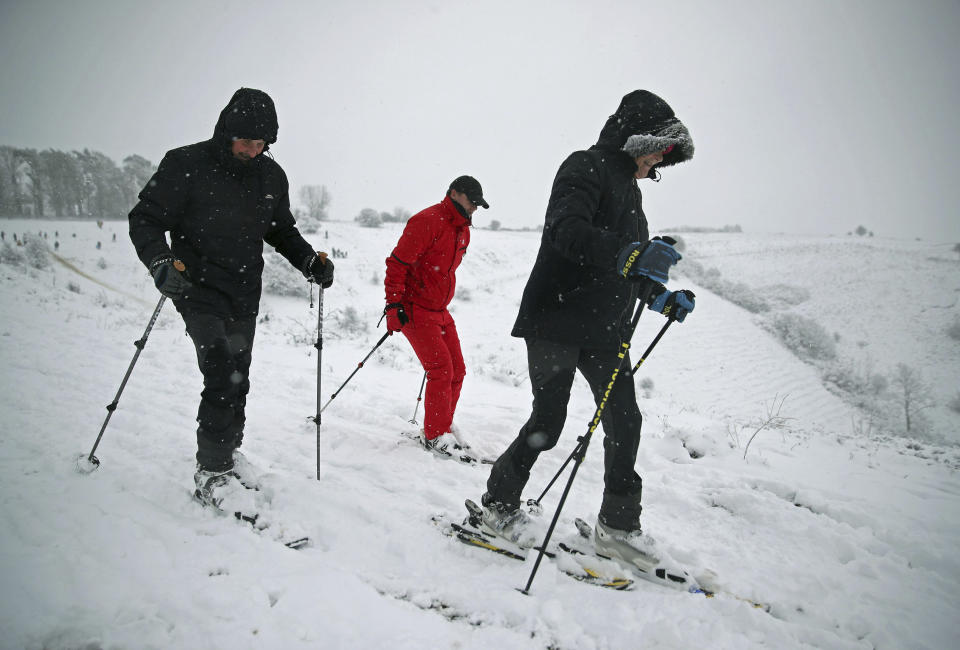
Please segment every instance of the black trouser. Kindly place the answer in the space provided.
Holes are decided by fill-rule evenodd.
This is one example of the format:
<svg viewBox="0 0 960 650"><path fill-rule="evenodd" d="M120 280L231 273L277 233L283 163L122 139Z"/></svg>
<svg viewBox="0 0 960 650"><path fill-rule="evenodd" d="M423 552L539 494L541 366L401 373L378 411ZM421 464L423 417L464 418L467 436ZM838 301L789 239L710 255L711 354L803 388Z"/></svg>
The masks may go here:
<svg viewBox="0 0 960 650"><path fill-rule="evenodd" d="M245 418L246 397L249 391L249 370L257 317L225 318L209 314L182 313L187 331L196 348L199 367L203 377L203 388L197 416L197 463L206 470L220 470L232 468L232 452L242 441Z"/></svg>
<svg viewBox="0 0 960 650"><path fill-rule="evenodd" d="M619 361L616 351L590 350L534 339L527 339L529 373L534 397L532 413L517 437L493 466L487 485L486 503L497 502L509 508L518 507L523 489L529 478L531 469L541 452L553 448L559 439L567 414L567 407L576 369L587 379L598 405ZM637 405L630 360L627 355L605 405L601 421L604 433L605 487L600 513L605 523L615 528L630 530L639 528L642 481L634 469L641 432L642 417Z"/></svg>

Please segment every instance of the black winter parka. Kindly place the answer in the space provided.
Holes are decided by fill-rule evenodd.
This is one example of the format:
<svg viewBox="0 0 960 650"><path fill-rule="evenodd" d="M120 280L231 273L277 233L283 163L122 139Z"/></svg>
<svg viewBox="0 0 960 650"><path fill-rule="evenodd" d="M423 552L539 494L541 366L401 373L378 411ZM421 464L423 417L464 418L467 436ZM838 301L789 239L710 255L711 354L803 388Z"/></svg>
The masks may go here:
<svg viewBox="0 0 960 650"><path fill-rule="evenodd" d="M685 128L662 99L646 91L635 91L625 97L616 113L609 118L596 145L587 150L574 152L561 165L555 178L547 208L539 252L523 294L519 311L511 334L516 337L541 339L588 349L617 349L638 294L638 286L619 275L616 268L617 253L630 243L649 240L648 224L642 208L642 198L634 175L637 169L634 158L621 149L632 135L648 135L652 146L663 148L671 144L675 147L659 166L674 164L692 158L693 145Z"/></svg>
<svg viewBox="0 0 960 650"><path fill-rule="evenodd" d="M593 147L589 150L575 152L564 161L556 176L547 210L539 252L524 292L512 335L523 338L535 338L592 349L616 349L619 344L622 324L637 295L637 286L618 275L615 270L617 253L630 242L648 240L649 235L640 192L633 177L636 167L634 160L622 152Z"/></svg>
<svg viewBox="0 0 960 650"><path fill-rule="evenodd" d="M273 159L261 154L246 163L234 159L230 151L231 136L250 137L258 134L230 134L225 123L249 108L259 117L266 113L266 122L273 126L273 138L265 137L268 142L275 140L276 118L272 102L266 94L252 89L240 89L222 113L212 139L169 151L139 196L140 201L129 214L129 233L140 259L147 267L158 255L171 254L184 263L193 286L173 302L180 312L210 313L225 317L244 317L258 314L263 264L263 242L270 244L301 272L313 257L314 251L298 231L290 209L287 178L281 167ZM170 245L164 234L170 231Z"/></svg>

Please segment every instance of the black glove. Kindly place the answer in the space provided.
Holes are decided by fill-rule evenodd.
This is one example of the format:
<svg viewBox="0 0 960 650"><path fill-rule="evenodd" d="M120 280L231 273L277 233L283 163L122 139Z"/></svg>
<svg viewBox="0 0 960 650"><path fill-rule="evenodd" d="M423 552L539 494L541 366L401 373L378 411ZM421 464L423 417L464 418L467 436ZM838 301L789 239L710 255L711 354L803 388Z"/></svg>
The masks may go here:
<svg viewBox="0 0 960 650"><path fill-rule="evenodd" d="M334 263L327 257L326 253L316 253L308 266L307 277L318 283L323 289L327 289L332 285L334 277Z"/></svg>
<svg viewBox="0 0 960 650"><path fill-rule="evenodd" d="M391 332L398 331L409 322L409 318L402 303L390 303L385 308L384 313L387 319L387 330Z"/></svg>
<svg viewBox="0 0 960 650"><path fill-rule="evenodd" d="M154 280L155 285L162 295L172 299L180 298L186 290L192 286L184 274L185 268L183 263L169 255L161 255L153 259L149 266L149 270Z"/></svg>
<svg viewBox="0 0 960 650"><path fill-rule="evenodd" d="M662 237L658 236L647 242L633 242L622 249L617 258L617 270L624 277L632 281L649 280L664 283L668 281L669 267L675 265L683 256L674 248L675 240L668 236Z"/></svg>

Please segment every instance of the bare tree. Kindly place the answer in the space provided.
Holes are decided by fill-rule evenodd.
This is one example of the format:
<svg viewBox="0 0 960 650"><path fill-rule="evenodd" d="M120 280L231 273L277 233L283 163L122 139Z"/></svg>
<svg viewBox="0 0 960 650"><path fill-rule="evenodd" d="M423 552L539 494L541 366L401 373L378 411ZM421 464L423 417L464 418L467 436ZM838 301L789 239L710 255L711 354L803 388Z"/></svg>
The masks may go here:
<svg viewBox="0 0 960 650"><path fill-rule="evenodd" d="M928 388L917 371L903 363L897 363L892 382L902 399L902 404L904 412L906 433L910 433L916 427L919 414L922 410L932 407L934 403Z"/></svg>
<svg viewBox="0 0 960 650"><path fill-rule="evenodd" d="M781 429L785 427L788 421L795 418L782 416L780 414L788 394L781 397L778 405L777 401L779 394L775 394L770 404L766 406L766 418L759 420L759 424L750 425L754 430L744 448L744 459L746 459L747 453L750 445L759 433L765 429Z"/></svg>
<svg viewBox="0 0 960 650"><path fill-rule="evenodd" d="M301 202L306 210L304 223L300 225L306 227L306 232L315 232L319 226L319 222L329 220L328 209L332 201L332 196L325 186L321 185L306 185L301 187L299 195ZM312 225L313 229L309 229Z"/></svg>

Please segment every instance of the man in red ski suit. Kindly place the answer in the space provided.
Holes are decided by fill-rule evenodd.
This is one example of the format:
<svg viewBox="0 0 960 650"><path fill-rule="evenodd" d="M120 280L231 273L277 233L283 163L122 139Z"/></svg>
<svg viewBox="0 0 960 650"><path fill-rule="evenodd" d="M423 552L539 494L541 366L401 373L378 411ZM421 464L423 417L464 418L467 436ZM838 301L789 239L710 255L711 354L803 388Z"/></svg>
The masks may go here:
<svg viewBox="0 0 960 650"><path fill-rule="evenodd" d="M449 457L462 446L450 431L465 372L465 367L455 323L447 308L455 293L457 269L469 244L472 215L479 206L489 208L479 182L470 176L460 176L452 182L443 201L421 211L409 219L396 246L386 261L385 288L387 329L391 332L401 331L411 344L426 373L425 417L422 441L425 447L443 457Z"/></svg>

